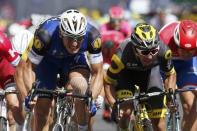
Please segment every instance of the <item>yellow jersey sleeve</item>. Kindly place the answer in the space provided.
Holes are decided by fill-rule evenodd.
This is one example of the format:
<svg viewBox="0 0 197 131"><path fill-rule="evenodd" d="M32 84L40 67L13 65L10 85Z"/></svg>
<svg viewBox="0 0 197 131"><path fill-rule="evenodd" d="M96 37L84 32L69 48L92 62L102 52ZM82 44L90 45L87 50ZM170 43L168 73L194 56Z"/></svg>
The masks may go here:
<svg viewBox="0 0 197 131"><path fill-rule="evenodd" d="M28 54L31 49L33 44L33 39L35 38L32 38L29 43L27 48L26 49L23 53L21 57L22 60L25 61L27 60Z"/></svg>

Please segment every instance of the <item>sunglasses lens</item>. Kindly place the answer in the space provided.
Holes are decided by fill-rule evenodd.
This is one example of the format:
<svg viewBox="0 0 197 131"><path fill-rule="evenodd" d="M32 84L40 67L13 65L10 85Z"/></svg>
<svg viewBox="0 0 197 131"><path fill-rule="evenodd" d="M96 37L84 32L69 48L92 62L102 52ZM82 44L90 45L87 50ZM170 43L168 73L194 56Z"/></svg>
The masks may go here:
<svg viewBox="0 0 197 131"><path fill-rule="evenodd" d="M154 55L158 52L158 49L155 49L150 52Z"/></svg>
<svg viewBox="0 0 197 131"><path fill-rule="evenodd" d="M136 49L138 50L136 51L143 55L149 55L151 53L153 55L157 54L158 53L158 49L148 50L148 51Z"/></svg>
<svg viewBox="0 0 197 131"><path fill-rule="evenodd" d="M71 41L81 42L83 39L83 37L69 37L67 38Z"/></svg>
<svg viewBox="0 0 197 131"><path fill-rule="evenodd" d="M151 52L149 51L141 51L141 54L143 55L147 55Z"/></svg>

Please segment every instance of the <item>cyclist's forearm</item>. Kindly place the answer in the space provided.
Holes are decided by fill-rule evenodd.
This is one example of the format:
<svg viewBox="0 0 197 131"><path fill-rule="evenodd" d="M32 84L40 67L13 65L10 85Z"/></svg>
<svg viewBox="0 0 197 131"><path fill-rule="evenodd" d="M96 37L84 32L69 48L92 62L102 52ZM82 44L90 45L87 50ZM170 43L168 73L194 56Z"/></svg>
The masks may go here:
<svg viewBox="0 0 197 131"><path fill-rule="evenodd" d="M27 91L28 92L32 87L32 85L35 80L35 75L33 71L31 70L28 70L24 71L24 79L25 87Z"/></svg>
<svg viewBox="0 0 197 131"><path fill-rule="evenodd" d="M114 96L115 92L113 88L108 84L106 84L104 85L105 95L110 105L113 105L115 102L115 97Z"/></svg>
<svg viewBox="0 0 197 131"><path fill-rule="evenodd" d="M23 72L22 71L16 70L15 76L13 77L15 77L16 87L19 92L20 97L20 101L22 101L22 103L27 95L27 91L26 91L24 82L23 77Z"/></svg>
<svg viewBox="0 0 197 131"><path fill-rule="evenodd" d="M176 88L176 72L174 72L174 73L170 75L165 79L164 83L165 89L172 88L175 90Z"/></svg>
<svg viewBox="0 0 197 131"><path fill-rule="evenodd" d="M99 72L95 74L93 74L91 81L91 85L90 88L91 86L92 95L93 99L96 99L100 93L103 87L103 72Z"/></svg>

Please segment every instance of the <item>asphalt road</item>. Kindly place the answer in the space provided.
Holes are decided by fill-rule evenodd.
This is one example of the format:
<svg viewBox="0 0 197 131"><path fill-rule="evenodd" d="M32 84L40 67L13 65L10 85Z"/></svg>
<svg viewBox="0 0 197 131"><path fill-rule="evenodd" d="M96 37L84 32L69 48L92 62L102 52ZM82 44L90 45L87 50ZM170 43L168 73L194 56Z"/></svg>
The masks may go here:
<svg viewBox="0 0 197 131"><path fill-rule="evenodd" d="M99 110L96 115L95 120L95 122L93 126L93 131L116 131L116 125L113 123L107 122L102 119L102 110Z"/></svg>

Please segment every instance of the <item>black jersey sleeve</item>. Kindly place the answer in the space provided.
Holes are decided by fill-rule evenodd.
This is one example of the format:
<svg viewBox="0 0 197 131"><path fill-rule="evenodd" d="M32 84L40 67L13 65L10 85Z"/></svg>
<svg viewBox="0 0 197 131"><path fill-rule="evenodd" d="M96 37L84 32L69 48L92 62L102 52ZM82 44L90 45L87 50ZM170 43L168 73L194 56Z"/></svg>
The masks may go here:
<svg viewBox="0 0 197 131"><path fill-rule="evenodd" d="M119 77L119 75L121 72L125 67L124 63L123 63L121 58L122 54L122 52L120 48L119 47L116 51L116 53L112 56L111 63L110 67L108 68L107 73L105 79L106 82L110 84L116 85L117 84L117 80Z"/></svg>
<svg viewBox="0 0 197 131"><path fill-rule="evenodd" d="M172 52L169 47L162 43L160 45L159 55L160 59L160 65L162 70L167 76L171 74L172 73L174 73L175 69L174 71L174 66L172 60Z"/></svg>
<svg viewBox="0 0 197 131"><path fill-rule="evenodd" d="M99 29L97 29L93 26L89 24L90 28L88 32L87 31L88 35L88 39L87 43L88 41L88 45L87 49L88 47L88 52L91 54L96 54L101 53L101 47L102 49L101 44L101 36L99 31L97 30Z"/></svg>
<svg viewBox="0 0 197 131"><path fill-rule="evenodd" d="M35 33L35 35L33 43L32 49L37 55L41 55L41 56L45 54L45 53L49 47L50 42L50 38L51 38L47 30L40 28L38 28Z"/></svg>

